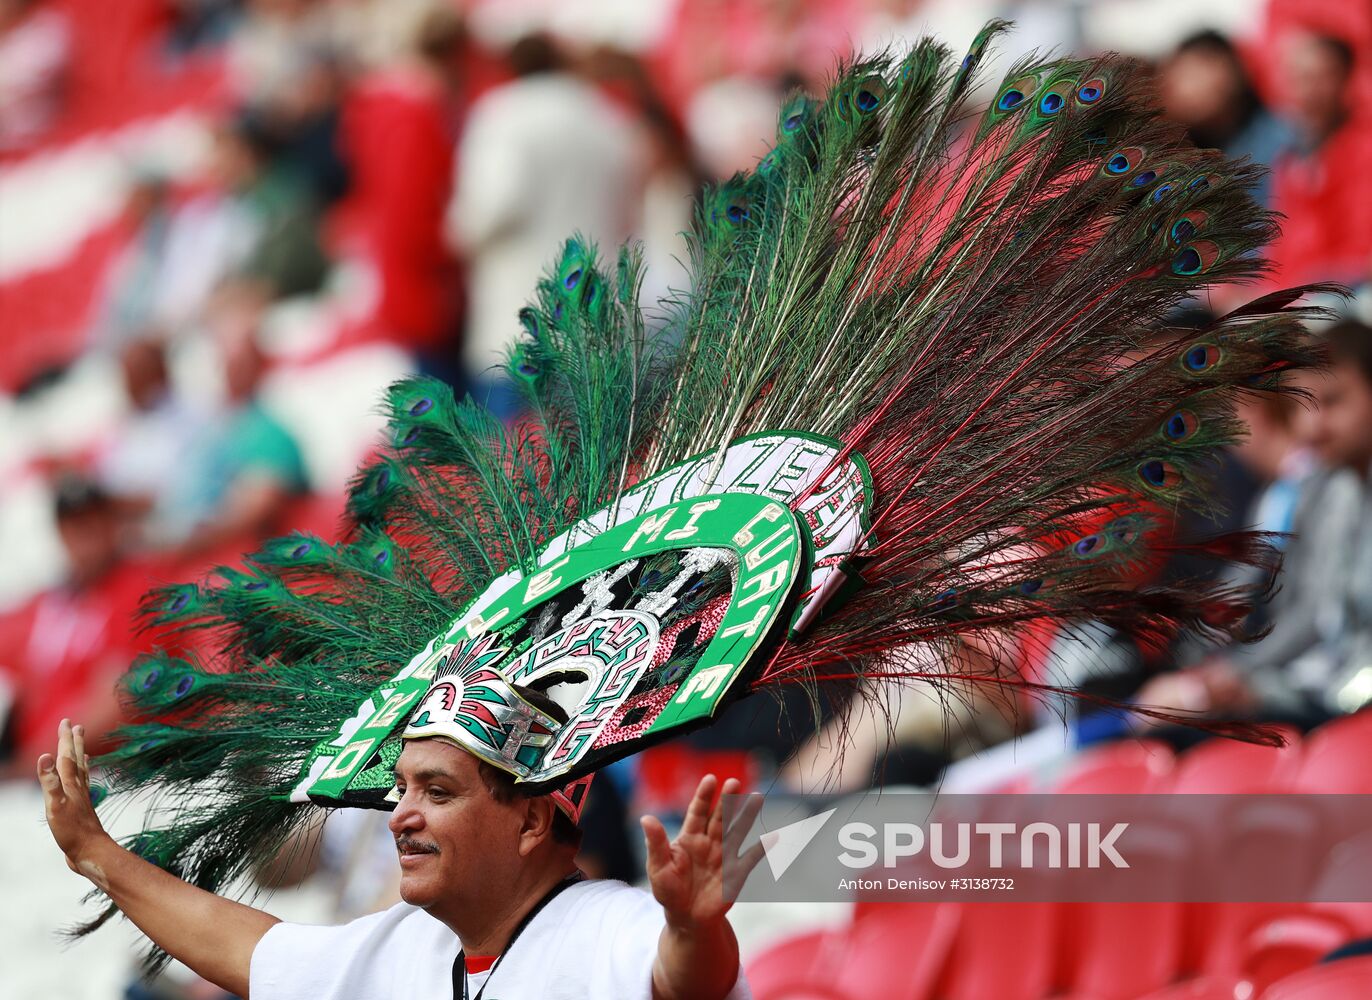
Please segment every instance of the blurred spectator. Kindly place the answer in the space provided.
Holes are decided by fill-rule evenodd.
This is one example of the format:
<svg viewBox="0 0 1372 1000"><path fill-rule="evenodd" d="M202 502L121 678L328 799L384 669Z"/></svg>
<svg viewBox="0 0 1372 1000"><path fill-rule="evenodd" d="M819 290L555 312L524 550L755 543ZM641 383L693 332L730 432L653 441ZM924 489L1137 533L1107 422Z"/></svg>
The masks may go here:
<svg viewBox="0 0 1372 1000"><path fill-rule="evenodd" d="M501 362L517 328L516 315L566 237L579 231L609 255L636 229L643 201L644 138L624 112L568 66L559 50L547 36L529 36L514 45L508 57L518 79L490 91L474 105L457 154L456 195L447 218L453 242L470 260L469 310L464 357L466 374L482 397L506 384L489 370ZM497 408L512 409L513 402L490 396Z"/></svg>
<svg viewBox="0 0 1372 1000"><path fill-rule="evenodd" d="M354 201L369 250L379 272L380 292L374 318L382 333L416 352L425 371L451 380L459 374L456 343L462 290L457 264L444 242L444 213L451 197L463 55L471 47L462 22L451 9L434 8L419 22L406 57L390 69L372 74L359 86L348 107L345 128L355 181Z"/></svg>
<svg viewBox="0 0 1372 1000"><path fill-rule="evenodd" d="M714 178L699 160L682 122L661 94L642 61L633 54L604 45L594 50L584 62L587 75L614 97L624 100L642 127L646 144L643 203L638 235L643 241L645 276L639 299L649 309L681 287L687 276L680 262L688 259L689 250L682 234L692 225L694 208L705 185ZM769 108L768 128L776 108Z"/></svg>
<svg viewBox="0 0 1372 1000"><path fill-rule="evenodd" d="M1366 278L1372 258L1372 200L1367 191L1365 170L1372 157L1372 134L1365 116L1354 115L1353 89L1354 49L1344 40L1325 35L1299 34L1286 38L1281 61L1281 86L1297 138L1294 148L1278 159L1272 185L1273 208L1285 215L1282 234L1269 251L1279 269L1274 279L1283 284L1325 280L1356 282Z"/></svg>
<svg viewBox="0 0 1372 1000"><path fill-rule="evenodd" d="M261 105L296 88L315 59L336 54L337 42L332 3L322 3L315 0L246 0L244 19L230 39L228 53L230 78L241 101L253 106Z"/></svg>
<svg viewBox="0 0 1372 1000"><path fill-rule="evenodd" d="M169 373L166 344L153 336L130 340L119 352L119 368L131 415L116 427L113 438L96 462L100 484L130 509L144 513L158 506L180 473L190 445L205 424L206 415L189 405L173 389Z"/></svg>
<svg viewBox="0 0 1372 1000"><path fill-rule="evenodd" d="M343 69L337 59L324 51L307 53L290 87L272 95L256 109L274 145L280 167L290 172L308 188L319 207L333 204L345 194L349 183L348 168L339 149L339 128L345 81Z"/></svg>
<svg viewBox="0 0 1372 1000"><path fill-rule="evenodd" d="M71 33L66 17L41 0L0 0L0 152L20 148L32 141L51 125L60 110L71 47Z"/></svg>
<svg viewBox="0 0 1372 1000"><path fill-rule="evenodd" d="M112 694L116 677L126 669L134 651L132 616L147 581L147 568L123 562L123 517L116 501L87 480L69 479L59 483L55 493L54 517L67 565L64 585L41 595L18 613L0 618L0 670L18 695L7 729L7 749L14 754L15 767L29 774L34 757L47 745L60 719L65 716L86 720L87 731L98 738L116 722L119 708Z"/></svg>
<svg viewBox="0 0 1372 1000"><path fill-rule="evenodd" d="M184 56L203 48L219 47L228 39L236 23L241 0L170 0L170 22L167 29L166 49L174 56Z"/></svg>
<svg viewBox="0 0 1372 1000"><path fill-rule="evenodd" d="M276 160L273 140L256 116L244 114L222 124L216 134L209 172L210 189L183 206L176 214L164 246L162 264L157 277L152 322L173 334L199 320L212 294L225 283L251 285L266 299L309 293L321 287L327 270L327 260L319 243L317 209L305 188Z"/></svg>
<svg viewBox="0 0 1372 1000"><path fill-rule="evenodd" d="M216 306L226 397L224 410L205 423L187 444L177 475L152 508L148 530L153 542L183 558L201 556L229 543L249 547L272 530L287 500L306 491L307 481L303 459L297 443L260 400L258 392L267 362L256 340L257 309L251 301L229 301Z"/></svg>
<svg viewBox="0 0 1372 1000"><path fill-rule="evenodd" d="M1254 643L1236 647L1192 669L1156 678L1140 692L1137 700L1227 716L1251 716L1284 721L1308 728L1339 710L1352 710L1339 695L1347 669L1366 665L1358 661L1372 649L1371 581L1360 546L1372 546L1372 521L1367 518L1366 481L1372 462L1372 333L1359 324L1344 321L1325 334L1332 363L1327 373L1306 373L1301 380L1313 396L1314 407L1294 414L1292 447L1277 468L1297 479L1284 485L1280 481L1265 496L1276 529L1287 518L1292 536L1287 540L1278 594L1266 612L1271 630ZM1321 466L1306 472L1297 444L1309 447ZM1279 494L1293 488L1300 493L1293 505Z"/></svg>
<svg viewBox="0 0 1372 1000"><path fill-rule="evenodd" d="M128 192L123 213L123 223L130 235L127 243L114 257L107 269L95 298L92 342L96 346L118 350L121 345L155 327L165 318L158 314L164 287L163 273L168 264L167 247L174 216L165 180L156 174L146 173L136 177Z"/></svg>
<svg viewBox="0 0 1372 1000"><path fill-rule="evenodd" d="M1336 461L1360 477L1363 493L1355 534L1350 540L1350 576L1346 599L1337 610L1341 626L1334 657L1339 671L1325 697L1326 704L1335 711L1352 712L1372 701L1372 328L1356 321L1343 321L1324 334L1330 355L1329 375L1320 394L1321 421L1315 444L1327 461Z"/></svg>
<svg viewBox="0 0 1372 1000"><path fill-rule="evenodd" d="M1159 91L1167 115L1187 128L1189 136L1198 147L1219 149L1231 157L1249 156L1257 163L1270 165L1291 140L1290 130L1265 108L1234 44L1216 31L1202 31L1183 40L1160 68ZM1270 182L1266 178L1255 191L1255 198L1266 205L1270 196Z"/></svg>

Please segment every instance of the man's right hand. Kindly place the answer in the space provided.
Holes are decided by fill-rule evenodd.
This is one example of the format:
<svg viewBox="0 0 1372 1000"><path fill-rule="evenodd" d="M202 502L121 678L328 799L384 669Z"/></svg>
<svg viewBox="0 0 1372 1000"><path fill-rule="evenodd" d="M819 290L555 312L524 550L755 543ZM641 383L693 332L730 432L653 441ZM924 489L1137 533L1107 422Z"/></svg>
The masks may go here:
<svg viewBox="0 0 1372 1000"><path fill-rule="evenodd" d="M113 841L102 825L91 802L88 758L85 753L83 728L63 719L58 730L57 758L45 753L38 760L38 776L43 791L45 812L50 831L73 871L99 882L96 872L82 866L82 862L89 862L96 848Z"/></svg>
<svg viewBox="0 0 1372 1000"><path fill-rule="evenodd" d="M278 921L275 917L192 886L117 844L104 829L92 804L83 729L64 719L59 727L57 755L43 754L37 762L48 825L70 868L94 882L124 914L157 945L209 981L240 997L248 997L252 953L260 939Z"/></svg>

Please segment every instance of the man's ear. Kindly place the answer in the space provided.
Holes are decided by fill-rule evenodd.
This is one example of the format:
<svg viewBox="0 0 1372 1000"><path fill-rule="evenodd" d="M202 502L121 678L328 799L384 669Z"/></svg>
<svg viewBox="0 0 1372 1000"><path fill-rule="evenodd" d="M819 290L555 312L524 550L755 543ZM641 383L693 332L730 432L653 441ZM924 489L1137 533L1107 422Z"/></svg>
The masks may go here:
<svg viewBox="0 0 1372 1000"><path fill-rule="evenodd" d="M541 843L552 838L552 829L556 808L550 796L543 795L526 798L523 804L523 815L520 831L519 851L521 856L528 856Z"/></svg>

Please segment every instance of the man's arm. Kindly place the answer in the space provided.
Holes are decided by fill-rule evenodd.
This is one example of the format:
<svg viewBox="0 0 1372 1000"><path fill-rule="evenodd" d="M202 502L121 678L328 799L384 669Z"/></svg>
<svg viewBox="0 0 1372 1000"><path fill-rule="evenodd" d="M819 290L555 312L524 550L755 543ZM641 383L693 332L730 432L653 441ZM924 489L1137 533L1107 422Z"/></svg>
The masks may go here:
<svg viewBox="0 0 1372 1000"><path fill-rule="evenodd" d="M723 800L710 810L718 779L708 774L699 784L676 841L670 843L661 822L652 816L642 818L647 848L647 871L654 895L663 907L666 918L653 971L653 1000L725 1000L738 978L740 966L738 942L726 916L734 894L764 853L760 842L741 856L737 852L761 805L760 797L751 798L726 834L723 828ZM722 866L726 851L738 868L731 868L727 890ZM721 793L737 793L742 786L736 779L728 779Z"/></svg>
<svg viewBox="0 0 1372 1000"><path fill-rule="evenodd" d="M57 757L45 753L37 763L49 827L70 868L89 879L112 899L116 906L156 944L205 979L238 996L248 998L250 960L257 943L278 920L268 914L201 890L162 870L117 844L103 828L90 801L88 768L82 728L63 720L59 728Z"/></svg>

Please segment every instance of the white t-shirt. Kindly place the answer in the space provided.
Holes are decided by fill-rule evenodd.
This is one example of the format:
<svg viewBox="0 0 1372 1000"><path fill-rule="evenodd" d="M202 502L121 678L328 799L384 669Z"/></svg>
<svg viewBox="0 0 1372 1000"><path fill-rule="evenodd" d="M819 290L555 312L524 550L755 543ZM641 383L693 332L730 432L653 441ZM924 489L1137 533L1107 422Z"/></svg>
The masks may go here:
<svg viewBox="0 0 1372 1000"><path fill-rule="evenodd" d="M338 927L278 923L268 931L255 948L250 965L250 1000L447 1000L452 994L452 969L460 944L449 928L422 909L403 903ZM551 900L524 929L489 976L484 1000L650 1000L652 970L665 917L652 894L617 881L594 880L574 884ZM728 1000L752 1000L742 970ZM485 973L468 976L468 989L473 997L487 979Z"/></svg>

